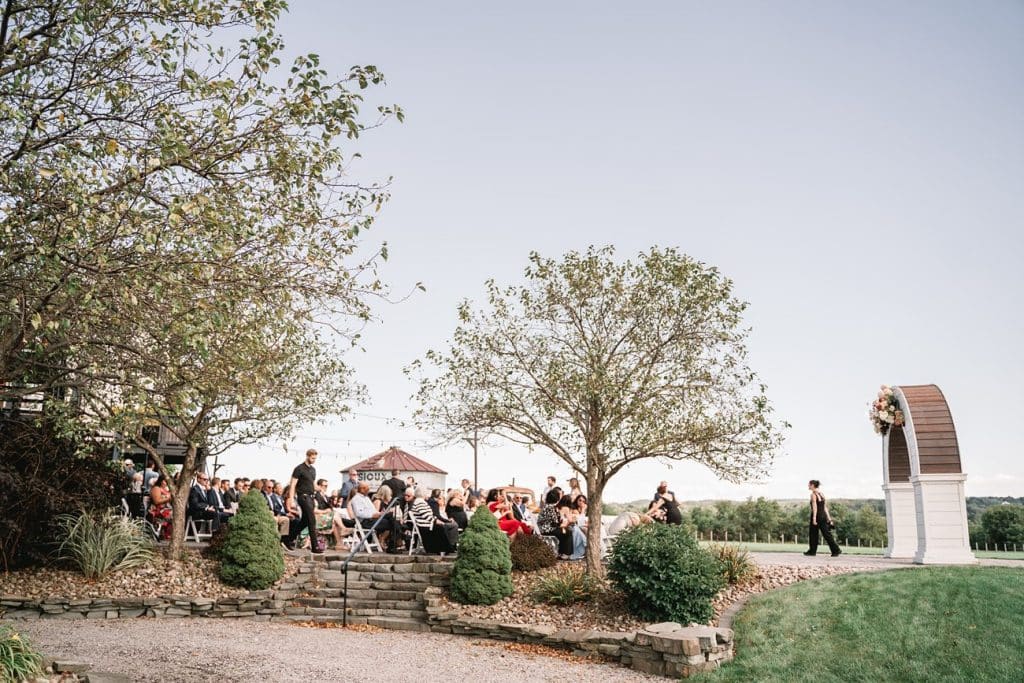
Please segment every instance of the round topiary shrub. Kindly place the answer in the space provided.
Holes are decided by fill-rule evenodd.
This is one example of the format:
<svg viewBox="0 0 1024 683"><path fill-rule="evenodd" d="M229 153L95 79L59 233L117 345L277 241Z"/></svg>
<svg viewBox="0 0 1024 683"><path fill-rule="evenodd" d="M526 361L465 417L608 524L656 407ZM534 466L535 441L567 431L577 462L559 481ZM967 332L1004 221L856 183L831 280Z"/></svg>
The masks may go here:
<svg viewBox="0 0 1024 683"><path fill-rule="evenodd" d="M229 585L239 586L254 590L261 590L269 587L283 575L285 568L277 526L263 497L258 491L252 490L241 499L238 510L230 522L228 534L220 553L221 561L220 578Z"/></svg>
<svg viewBox="0 0 1024 683"><path fill-rule="evenodd" d="M557 557L551 546L538 536L532 535L520 535L510 543L511 560L513 569L521 571L534 571L554 566L557 561Z"/></svg>
<svg viewBox="0 0 1024 683"><path fill-rule="evenodd" d="M656 621L673 621L685 624L693 622L705 623L713 616L712 599L725 584L715 557L701 548L686 530L675 525L649 524L624 531L616 537L610 554L608 575L613 584L625 594L630 611L640 618Z"/></svg>
<svg viewBox="0 0 1024 683"><path fill-rule="evenodd" d="M450 593L453 600L465 604L491 605L514 593L511 578L512 563L507 535L499 529L495 517L486 506L480 506L473 515L466 530L460 536L457 556L451 576Z"/></svg>

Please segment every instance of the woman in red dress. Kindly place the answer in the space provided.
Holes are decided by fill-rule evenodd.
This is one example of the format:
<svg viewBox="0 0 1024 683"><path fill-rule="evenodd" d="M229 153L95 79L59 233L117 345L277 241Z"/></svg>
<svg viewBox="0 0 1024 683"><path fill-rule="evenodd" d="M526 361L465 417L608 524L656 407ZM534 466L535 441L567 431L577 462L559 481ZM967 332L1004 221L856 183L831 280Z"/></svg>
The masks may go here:
<svg viewBox="0 0 1024 683"><path fill-rule="evenodd" d="M147 517L149 521L157 530L160 540L169 540L171 535L171 526L170 522L172 516L171 493L165 476L161 474L150 489L150 505Z"/></svg>
<svg viewBox="0 0 1024 683"><path fill-rule="evenodd" d="M521 534L526 535L533 533L531 527L527 524L515 518L511 505L505 500L499 500L498 489L492 489L488 492L487 499L488 509L496 516L499 528L512 539Z"/></svg>

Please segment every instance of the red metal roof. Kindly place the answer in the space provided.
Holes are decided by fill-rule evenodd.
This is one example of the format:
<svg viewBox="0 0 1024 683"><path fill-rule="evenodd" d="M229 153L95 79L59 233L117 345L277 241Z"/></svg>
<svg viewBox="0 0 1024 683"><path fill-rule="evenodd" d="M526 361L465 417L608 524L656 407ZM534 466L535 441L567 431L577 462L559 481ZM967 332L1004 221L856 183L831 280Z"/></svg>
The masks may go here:
<svg viewBox="0 0 1024 683"><path fill-rule="evenodd" d="M352 465L343 468L340 472L346 472L351 469L373 471L388 471L396 469L406 472L427 472L443 474L448 474L445 471L395 446Z"/></svg>

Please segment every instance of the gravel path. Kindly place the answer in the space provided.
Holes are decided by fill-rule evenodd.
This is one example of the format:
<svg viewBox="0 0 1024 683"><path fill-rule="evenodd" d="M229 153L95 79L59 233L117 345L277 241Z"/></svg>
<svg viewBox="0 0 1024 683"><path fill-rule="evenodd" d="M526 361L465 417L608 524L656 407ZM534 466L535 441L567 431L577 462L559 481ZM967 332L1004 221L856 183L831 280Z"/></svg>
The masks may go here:
<svg viewBox="0 0 1024 683"><path fill-rule="evenodd" d="M19 621L16 626L48 657L70 659L90 664L93 670L127 675L132 681L275 681L325 681L344 680L401 682L424 680L424 675L441 675L446 680L493 680L497 674L502 680L563 681L584 677L589 681L629 682L666 680L615 665L563 660L559 658L511 651L502 643L459 636L395 631L361 632L215 619L134 619L86 621L43 620Z"/></svg>

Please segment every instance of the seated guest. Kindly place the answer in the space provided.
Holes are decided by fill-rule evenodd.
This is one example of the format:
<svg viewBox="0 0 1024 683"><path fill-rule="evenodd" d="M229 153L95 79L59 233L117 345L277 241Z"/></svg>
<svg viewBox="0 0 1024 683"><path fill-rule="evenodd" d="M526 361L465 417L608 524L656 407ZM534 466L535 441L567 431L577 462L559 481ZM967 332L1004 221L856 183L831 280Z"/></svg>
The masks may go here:
<svg viewBox="0 0 1024 683"><path fill-rule="evenodd" d="M430 491L430 497L426 500L431 509L435 517L441 518L442 516L440 510L441 506L440 502L442 499L442 494L441 490L435 488Z"/></svg>
<svg viewBox="0 0 1024 683"><path fill-rule="evenodd" d="M455 551L455 546L446 532L443 523L440 523L433 513L425 498L430 492L424 487L420 487L414 490L410 487L406 493L406 498L413 500L408 512L412 522L416 525L423 541L423 547L426 554L450 553Z"/></svg>
<svg viewBox="0 0 1024 683"><path fill-rule="evenodd" d="M386 543L390 550L396 551L399 544L401 524L398 520L401 515L398 504L392 506L393 488L386 482L379 487L372 500L374 506L377 511L382 513L386 511L386 519L378 527L378 536L382 544ZM399 515L395 515L398 510Z"/></svg>
<svg viewBox="0 0 1024 683"><path fill-rule="evenodd" d="M172 506L171 501L172 495L170 491L167 479L161 473L154 482L150 490L150 505L147 517L151 524L157 529L161 540L169 540L171 535Z"/></svg>
<svg viewBox="0 0 1024 683"><path fill-rule="evenodd" d="M234 486L226 491L223 496L227 505L239 505L243 491L242 486L243 482L241 478L236 478L234 481Z"/></svg>
<svg viewBox="0 0 1024 683"><path fill-rule="evenodd" d="M145 516L143 487L144 481L144 477L143 472L135 472L132 477L125 495L125 500L128 506L128 514L133 518L141 518Z"/></svg>
<svg viewBox="0 0 1024 683"><path fill-rule="evenodd" d="M260 492L267 504L268 508L271 512L278 527L278 534L281 538L282 542L289 537L291 522L292 518L287 513L286 508L279 508L275 510L272 494L273 494L273 483L271 480L259 479L255 479L251 484L252 489Z"/></svg>
<svg viewBox="0 0 1024 683"><path fill-rule="evenodd" d="M491 489L488 493L487 500L488 508L496 516L499 528L504 532L512 539L519 535L528 535L532 533L530 526L520 520L516 519L511 506L506 500L499 500L498 489Z"/></svg>
<svg viewBox="0 0 1024 683"><path fill-rule="evenodd" d="M468 524L468 517L465 508L465 503L462 489L454 489L448 496L446 507L447 516L455 522L460 530L464 530Z"/></svg>
<svg viewBox="0 0 1024 683"><path fill-rule="evenodd" d="M226 509L233 512L230 499L228 498L228 494L232 489L231 482L226 478L220 481L220 490L221 498Z"/></svg>
<svg viewBox="0 0 1024 683"><path fill-rule="evenodd" d="M538 530L543 535L556 537L558 541L558 559L567 559L573 554L573 536L559 511L558 505L562 497L562 491L556 487L548 491L545 501L545 506L540 512L537 519Z"/></svg>
<svg viewBox="0 0 1024 683"><path fill-rule="evenodd" d="M373 496L372 501L375 508L378 512L383 512L390 503L393 498L393 492L390 486L385 483L380 486Z"/></svg>
<svg viewBox="0 0 1024 683"><path fill-rule="evenodd" d="M330 533L333 537L335 544L335 548L341 548L343 538L352 533L351 529L345 526L340 516L336 515L326 494L328 483L326 479L320 479L317 483L317 489L314 493L315 514L317 522L317 530L321 533Z"/></svg>
<svg viewBox="0 0 1024 683"><path fill-rule="evenodd" d="M390 551L394 551L398 532L398 526L395 518L392 514L383 515L374 505L368 496L369 490L369 484L361 481L356 485L355 492L351 498L348 505L349 516L365 529L370 529L379 518L380 520L376 527L379 534L387 531L388 546Z"/></svg>
<svg viewBox="0 0 1024 683"><path fill-rule="evenodd" d="M225 502L222 496L219 478L213 477L210 482L210 487L207 491L207 501L221 516L222 520L229 518L233 513L229 506Z"/></svg>
<svg viewBox="0 0 1024 683"><path fill-rule="evenodd" d="M559 511L562 521L562 527L568 531L572 539L572 552L567 559L572 560L579 560L584 558L586 550L586 536L577 522L577 515L570 507L561 507Z"/></svg>
<svg viewBox="0 0 1024 683"><path fill-rule="evenodd" d="M582 530L586 531L588 522L587 517L588 502L586 496L581 494L580 496L576 497L573 509L578 524Z"/></svg>
<svg viewBox="0 0 1024 683"><path fill-rule="evenodd" d="M189 517L195 520L210 520L213 531L218 529L222 520L221 515L208 501L207 494L207 488L209 484L209 477L204 473L200 473L190 490L187 511Z"/></svg>

